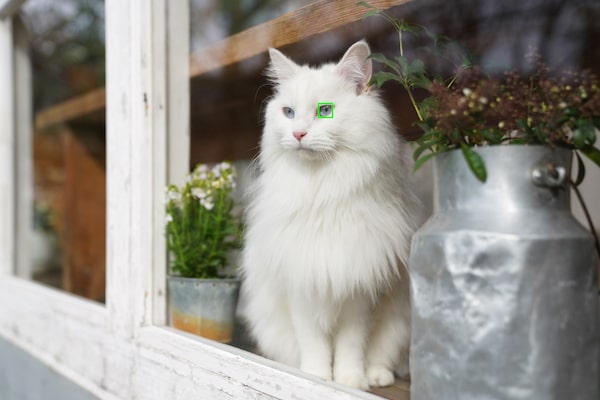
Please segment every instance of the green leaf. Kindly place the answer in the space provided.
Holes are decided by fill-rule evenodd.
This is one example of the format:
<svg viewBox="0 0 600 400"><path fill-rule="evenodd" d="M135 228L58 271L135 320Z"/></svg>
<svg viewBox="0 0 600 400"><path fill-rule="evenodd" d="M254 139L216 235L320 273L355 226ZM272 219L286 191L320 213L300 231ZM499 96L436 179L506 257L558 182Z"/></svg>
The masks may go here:
<svg viewBox="0 0 600 400"><path fill-rule="evenodd" d="M422 165L430 159L438 154L439 153L430 153L423 156L417 160L416 161L413 167L413 172L417 171Z"/></svg>
<svg viewBox="0 0 600 400"><path fill-rule="evenodd" d="M408 66L407 70L409 74L423 74L425 71L425 66L423 61L418 59L416 60L415 60Z"/></svg>
<svg viewBox="0 0 600 400"><path fill-rule="evenodd" d="M425 143L416 148L413 153L413 160L418 160L422 153L426 150L432 149L431 148L431 146L427 143Z"/></svg>
<svg viewBox="0 0 600 400"><path fill-rule="evenodd" d="M598 166L600 167L600 150L594 146L588 145L579 150L582 152L591 160Z"/></svg>
<svg viewBox="0 0 600 400"><path fill-rule="evenodd" d="M393 60L392 60L388 58L384 55L380 53L373 53L368 57L375 61L383 64L394 70L398 75L401 75L400 68L401 70L401 66Z"/></svg>
<svg viewBox="0 0 600 400"><path fill-rule="evenodd" d="M405 75L408 73L409 63L408 58L404 56L395 56L394 59L398 66L401 72Z"/></svg>
<svg viewBox="0 0 600 400"><path fill-rule="evenodd" d="M574 130L572 140L573 138L573 143L576 148L580 148L584 147L586 139L586 136L583 127L579 127L579 128Z"/></svg>
<svg viewBox="0 0 600 400"><path fill-rule="evenodd" d="M370 84L376 84L378 88L381 88L384 83L390 80L393 80L400 81L396 75L392 73L388 72L378 72L374 74L373 75L371 79Z"/></svg>
<svg viewBox="0 0 600 400"><path fill-rule="evenodd" d="M415 150L413 153L413 160L417 160L425 150L429 150L433 152L435 152L433 148L436 145L442 142L444 140L440 138L437 139L424 141L420 143L420 144Z"/></svg>
<svg viewBox="0 0 600 400"><path fill-rule="evenodd" d="M484 161L474 150L464 143L461 143L462 152L467 163L469 167L475 176L479 181L484 182L487 180L487 173Z"/></svg>
<svg viewBox="0 0 600 400"><path fill-rule="evenodd" d="M414 76L410 78L412 85L412 86L421 88L425 89L429 89L432 83L432 82L427 76L423 74L423 75Z"/></svg>
<svg viewBox="0 0 600 400"><path fill-rule="evenodd" d="M370 9L374 9L376 8L368 3L369 2L364 1L360 1L356 3L356 5L365 7Z"/></svg>
<svg viewBox="0 0 600 400"><path fill-rule="evenodd" d="M380 12L377 10L371 10L366 13L365 14L361 19L364 20L367 18L374 16L380 16Z"/></svg>
<svg viewBox="0 0 600 400"><path fill-rule="evenodd" d="M409 23L404 20L401 20L399 25L399 29L402 31L411 32L417 32L419 29L419 27L415 25L413 25Z"/></svg>
<svg viewBox="0 0 600 400"><path fill-rule="evenodd" d="M577 176L575 182L574 181L575 186L579 186L584 179L585 175L585 166L582 159L577 151L575 151L575 153L577 161Z"/></svg>
<svg viewBox="0 0 600 400"><path fill-rule="evenodd" d="M586 143L592 145L596 142L596 128L592 120L586 119L582 119L578 121L578 128L581 132L584 137Z"/></svg>

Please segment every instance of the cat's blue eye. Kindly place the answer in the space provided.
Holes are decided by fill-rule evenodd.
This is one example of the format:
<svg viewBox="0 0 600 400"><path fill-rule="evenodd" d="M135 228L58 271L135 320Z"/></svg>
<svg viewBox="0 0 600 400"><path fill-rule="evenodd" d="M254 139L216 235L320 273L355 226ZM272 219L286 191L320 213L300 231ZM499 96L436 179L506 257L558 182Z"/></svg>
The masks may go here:
<svg viewBox="0 0 600 400"><path fill-rule="evenodd" d="M321 118L328 117L332 115L332 105L328 104L323 104L325 105L320 105L319 110L318 116Z"/></svg>
<svg viewBox="0 0 600 400"><path fill-rule="evenodd" d="M290 119L292 119L295 117L295 113L293 109L289 107L283 107L282 111L283 111L284 116Z"/></svg>

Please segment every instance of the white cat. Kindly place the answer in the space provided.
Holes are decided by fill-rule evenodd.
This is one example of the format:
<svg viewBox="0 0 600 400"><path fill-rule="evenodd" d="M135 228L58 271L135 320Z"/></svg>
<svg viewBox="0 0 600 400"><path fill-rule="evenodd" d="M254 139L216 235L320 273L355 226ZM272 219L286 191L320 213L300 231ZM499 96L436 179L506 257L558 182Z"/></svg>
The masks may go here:
<svg viewBox="0 0 600 400"><path fill-rule="evenodd" d="M394 131L389 114L377 95L368 85L371 75L370 49L364 40L351 46L337 65L327 64L317 69L298 65L276 50L269 49L271 63L268 73L276 92L267 105L259 160L260 173L251 190L246 218L247 226L242 262L244 313L260 352L272 359L297 367L311 374L362 389L393 384L393 371L408 376L408 352L410 329L409 283L405 267L414 226L413 207L415 202L409 177L410 172L403 148L407 146Z"/></svg>

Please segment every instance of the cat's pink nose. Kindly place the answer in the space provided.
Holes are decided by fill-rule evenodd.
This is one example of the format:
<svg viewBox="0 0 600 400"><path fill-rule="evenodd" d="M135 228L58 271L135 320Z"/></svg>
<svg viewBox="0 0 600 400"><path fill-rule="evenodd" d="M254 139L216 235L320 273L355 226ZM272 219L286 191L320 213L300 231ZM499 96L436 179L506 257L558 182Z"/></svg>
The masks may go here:
<svg viewBox="0 0 600 400"><path fill-rule="evenodd" d="M293 136L300 142L305 135L306 137L307 132L301 131L295 131L294 133L293 131Z"/></svg>

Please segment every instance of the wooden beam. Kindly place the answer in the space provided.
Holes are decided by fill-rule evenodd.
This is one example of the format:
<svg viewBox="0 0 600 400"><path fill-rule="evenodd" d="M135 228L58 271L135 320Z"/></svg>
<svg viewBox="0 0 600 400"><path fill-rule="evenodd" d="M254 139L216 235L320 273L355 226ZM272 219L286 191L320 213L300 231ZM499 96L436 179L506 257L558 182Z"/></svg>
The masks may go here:
<svg viewBox="0 0 600 400"><path fill-rule="evenodd" d="M16 197L15 144L15 130L16 126L15 115L14 49L13 44L13 22L12 18L0 20L0 69L0 277L14 274L15 258L15 213L16 207L15 203Z"/></svg>
<svg viewBox="0 0 600 400"><path fill-rule="evenodd" d="M66 122L76 118L84 116L91 113L103 110L106 105L106 91L104 87L101 87L85 94L68 100L50 107L37 113L35 119L35 130L43 130L53 125Z"/></svg>

